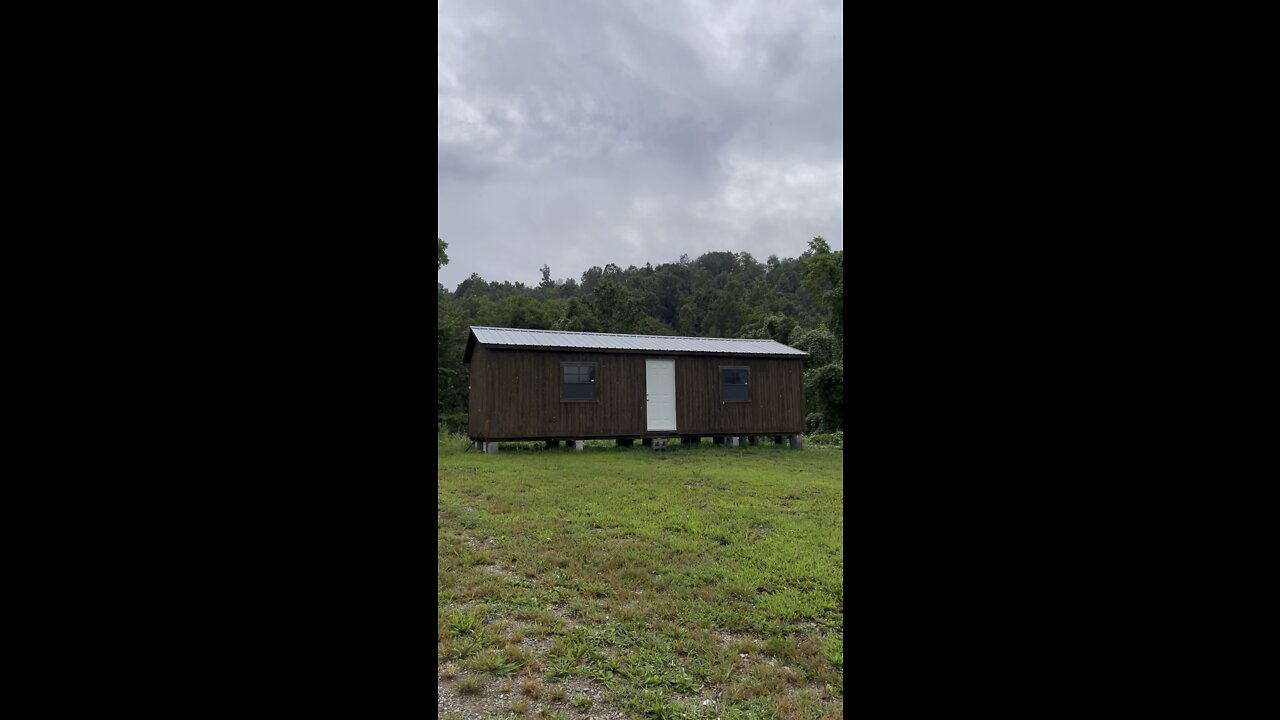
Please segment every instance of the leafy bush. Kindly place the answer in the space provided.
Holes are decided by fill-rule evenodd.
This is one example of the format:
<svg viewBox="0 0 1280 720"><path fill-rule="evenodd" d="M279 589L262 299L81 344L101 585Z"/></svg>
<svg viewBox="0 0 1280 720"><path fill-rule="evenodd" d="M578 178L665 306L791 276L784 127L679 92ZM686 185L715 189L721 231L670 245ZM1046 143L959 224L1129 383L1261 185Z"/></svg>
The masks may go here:
<svg viewBox="0 0 1280 720"><path fill-rule="evenodd" d="M811 396L816 403L816 410L822 415L822 422L819 431L843 430L843 363L836 362L809 370L805 374L806 402Z"/></svg>
<svg viewBox="0 0 1280 720"><path fill-rule="evenodd" d="M442 432L446 432L450 434L465 434L467 431L468 421L468 417L467 413L453 413L440 416L438 419L438 430Z"/></svg>
<svg viewBox="0 0 1280 720"><path fill-rule="evenodd" d="M830 433L815 433L806 437L806 443L817 446L843 447L843 431L837 431Z"/></svg>
<svg viewBox="0 0 1280 720"><path fill-rule="evenodd" d="M821 327L806 331L796 327L792 334L790 345L795 348L809 353L810 357L805 362L805 368L815 368L824 366L836 361L839 355L839 343L835 337L828 329Z"/></svg>

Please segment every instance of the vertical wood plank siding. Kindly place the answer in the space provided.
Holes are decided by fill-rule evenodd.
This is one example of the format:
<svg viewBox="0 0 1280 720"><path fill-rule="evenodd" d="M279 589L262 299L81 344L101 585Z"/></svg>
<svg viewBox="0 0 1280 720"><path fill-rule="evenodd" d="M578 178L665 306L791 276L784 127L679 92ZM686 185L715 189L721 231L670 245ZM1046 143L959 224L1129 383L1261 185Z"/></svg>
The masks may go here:
<svg viewBox="0 0 1280 720"><path fill-rule="evenodd" d="M804 428L803 363L802 359L780 359L753 357L681 356L676 359L677 408L679 432L690 434L751 434L802 433ZM719 367L727 365L749 367L749 402L722 403Z"/></svg>
<svg viewBox="0 0 1280 720"><path fill-rule="evenodd" d="M470 376L469 433L473 439L501 440L599 438L672 434L647 432L645 359L675 359L677 431L679 435L790 434L804 432L803 361L798 359L747 357L623 354L493 349L478 345L473 351ZM561 362L597 362L598 402L564 402L560 401ZM721 403L719 369L722 364L750 367L750 403Z"/></svg>

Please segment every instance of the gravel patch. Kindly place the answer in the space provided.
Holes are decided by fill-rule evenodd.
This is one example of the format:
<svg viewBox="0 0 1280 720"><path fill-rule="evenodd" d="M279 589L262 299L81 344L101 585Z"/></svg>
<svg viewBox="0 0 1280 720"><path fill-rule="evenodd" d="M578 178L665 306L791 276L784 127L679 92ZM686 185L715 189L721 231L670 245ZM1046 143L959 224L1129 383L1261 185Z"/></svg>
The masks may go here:
<svg viewBox="0 0 1280 720"><path fill-rule="evenodd" d="M597 681L581 678L570 678L554 683L543 683L542 697L535 701L520 694L519 687L522 677L514 677L506 679L488 678L483 688L477 694L462 694L455 687L460 678L478 676L464 672L449 680L438 677L438 697L437 716L469 720L484 720L508 713L512 703L523 698L528 702L529 708L524 717L533 718L541 708L562 712L583 720L624 720L625 716L620 710L607 706L604 698L605 690ZM573 697L584 694L592 699L591 705L581 710L572 704ZM566 695L564 702L552 702L546 698L549 691L556 688L563 689ZM509 692L501 692L502 684L509 681L512 687Z"/></svg>

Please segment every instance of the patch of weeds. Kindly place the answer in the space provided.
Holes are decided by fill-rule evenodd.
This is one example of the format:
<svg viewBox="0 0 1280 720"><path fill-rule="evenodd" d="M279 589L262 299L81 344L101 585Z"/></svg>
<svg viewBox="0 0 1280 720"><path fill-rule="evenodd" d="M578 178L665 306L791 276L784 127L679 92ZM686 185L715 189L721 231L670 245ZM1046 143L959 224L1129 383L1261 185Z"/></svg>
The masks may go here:
<svg viewBox="0 0 1280 720"><path fill-rule="evenodd" d="M662 691L646 689L622 699L622 703L625 709L652 720L676 720L684 718L686 714Z"/></svg>
<svg viewBox="0 0 1280 720"><path fill-rule="evenodd" d="M620 621L629 621L640 620L644 618L645 614L640 608L628 605L619 607L616 611L616 618Z"/></svg>
<svg viewBox="0 0 1280 720"><path fill-rule="evenodd" d="M702 687L702 683L687 673L680 671L667 674L666 682L675 692L683 694L691 694L698 691Z"/></svg>
<svg viewBox="0 0 1280 720"><path fill-rule="evenodd" d="M476 671L490 674L498 677L513 675L520 669L520 664L511 661L502 654L493 652L490 652L471 658L467 663L468 668Z"/></svg>
<svg viewBox="0 0 1280 720"><path fill-rule="evenodd" d="M509 710L513 713L519 715L523 715L529 711L529 703L525 698L520 698L511 703Z"/></svg>
<svg viewBox="0 0 1280 720"><path fill-rule="evenodd" d="M582 592L589 598L601 598L608 596L608 587L601 583L591 582L583 582Z"/></svg>
<svg viewBox="0 0 1280 720"><path fill-rule="evenodd" d="M585 601L573 600L566 605L565 614L571 618L580 619L589 617L595 614L593 605Z"/></svg>
<svg viewBox="0 0 1280 720"><path fill-rule="evenodd" d="M664 684L664 679L662 675L648 668L643 668L633 669L627 668L621 673L639 687L656 688Z"/></svg>
<svg viewBox="0 0 1280 720"><path fill-rule="evenodd" d="M751 678L737 680L730 684L728 688L724 691L723 696L726 700L736 703L751 699L763 694L758 682Z"/></svg>
<svg viewBox="0 0 1280 720"><path fill-rule="evenodd" d="M555 641L548 651L548 656L555 658L565 658L576 664L587 665L602 658L603 654L597 648L593 646L592 641L583 634L576 631L574 635Z"/></svg>
<svg viewBox="0 0 1280 720"><path fill-rule="evenodd" d="M553 687L546 690L546 696L549 702L564 702L567 697L567 693L563 688L557 687Z"/></svg>
<svg viewBox="0 0 1280 720"><path fill-rule="evenodd" d="M778 667L773 667L763 664L754 664L749 676L737 680L728 687L724 694L725 698L734 702L739 702L758 697L776 697L787 693L788 679L787 673Z"/></svg>
<svg viewBox="0 0 1280 720"><path fill-rule="evenodd" d="M783 695L775 700L773 714L775 718L787 720L818 720L824 716L820 699L808 691L803 691L794 695Z"/></svg>
<svg viewBox="0 0 1280 720"><path fill-rule="evenodd" d="M524 621L549 622L552 617L548 611L544 610L529 608L518 608L511 614L515 619Z"/></svg>
<svg viewBox="0 0 1280 720"><path fill-rule="evenodd" d="M547 665L546 676L549 681L554 681L574 676L580 666L576 661L571 658L562 656L553 658Z"/></svg>
<svg viewBox="0 0 1280 720"><path fill-rule="evenodd" d="M531 672L539 668L539 662L535 653L528 649L512 644L507 644L503 651L503 656L506 661L519 669L523 669Z"/></svg>
<svg viewBox="0 0 1280 720"><path fill-rule="evenodd" d="M543 689L540 683L535 679L530 679L522 682L520 688L520 693L535 700L541 697Z"/></svg>
<svg viewBox="0 0 1280 720"><path fill-rule="evenodd" d="M753 668L752 676L759 684L762 694L773 696L785 693L788 683L787 673L781 668L764 664L758 664Z"/></svg>
<svg viewBox="0 0 1280 720"><path fill-rule="evenodd" d="M719 659L714 662L709 672L709 680L717 684L721 684L726 682L732 677L737 664L737 655Z"/></svg>
<svg viewBox="0 0 1280 720"><path fill-rule="evenodd" d="M791 655L792 645L784 636L774 636L769 638L765 645L765 649L768 654L781 659L788 659Z"/></svg>
<svg viewBox="0 0 1280 720"><path fill-rule="evenodd" d="M592 704L592 699L587 695L583 694L579 694L574 696L572 703L577 709L584 709L588 707Z"/></svg>
<svg viewBox="0 0 1280 720"><path fill-rule="evenodd" d="M821 650L824 658L836 668L843 668L843 637L835 635L830 635L823 639L821 646Z"/></svg>
<svg viewBox="0 0 1280 720"><path fill-rule="evenodd" d="M456 687L460 693L472 695L477 694L485 687L485 680L478 676L468 676L457 680Z"/></svg>
<svg viewBox="0 0 1280 720"><path fill-rule="evenodd" d="M483 622L483 618L480 612L476 611L456 611L450 614L447 623L449 630L454 636L470 635L474 634L481 629Z"/></svg>
<svg viewBox="0 0 1280 720"><path fill-rule="evenodd" d="M484 649L485 643L478 638L468 636L461 639L443 643L438 645L438 658L446 660L460 660L465 659Z"/></svg>
<svg viewBox="0 0 1280 720"><path fill-rule="evenodd" d="M438 670L440 676L445 679L451 679L458 675L459 669L457 665L453 663L448 663Z"/></svg>

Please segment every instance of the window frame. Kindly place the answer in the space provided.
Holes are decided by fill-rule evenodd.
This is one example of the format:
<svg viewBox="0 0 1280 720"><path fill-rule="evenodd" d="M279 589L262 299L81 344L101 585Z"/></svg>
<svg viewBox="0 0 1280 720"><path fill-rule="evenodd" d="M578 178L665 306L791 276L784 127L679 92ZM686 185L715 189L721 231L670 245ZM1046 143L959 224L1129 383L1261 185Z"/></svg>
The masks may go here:
<svg viewBox="0 0 1280 720"><path fill-rule="evenodd" d="M751 369L749 366L722 366L718 366L717 378L722 404L731 403L751 403L751 387L750 383ZM747 399L736 400L734 399L726 399L724 391L725 385L723 378L723 370L741 370L746 372L746 381L743 385L746 389Z"/></svg>
<svg viewBox="0 0 1280 720"><path fill-rule="evenodd" d="M597 362L583 361L560 361L559 387L560 391L559 394L561 403L600 403L599 380L599 370ZM596 381L594 384L595 397L590 399L580 398L566 398L564 392L566 384L564 377L564 370L566 366L588 366L593 368Z"/></svg>

